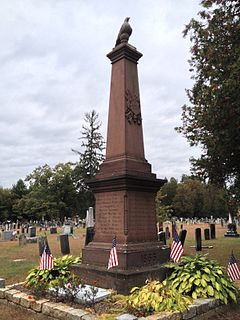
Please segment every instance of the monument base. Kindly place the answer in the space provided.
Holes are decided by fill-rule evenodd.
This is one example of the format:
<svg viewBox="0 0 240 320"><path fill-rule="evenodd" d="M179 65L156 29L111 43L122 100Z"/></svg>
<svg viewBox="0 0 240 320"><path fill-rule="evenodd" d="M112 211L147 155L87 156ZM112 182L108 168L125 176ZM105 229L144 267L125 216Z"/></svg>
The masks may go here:
<svg viewBox="0 0 240 320"><path fill-rule="evenodd" d="M227 231L224 235L224 237L239 237L240 235L238 233L231 231Z"/></svg>
<svg viewBox="0 0 240 320"><path fill-rule="evenodd" d="M237 232L237 227L235 223L229 223L228 225L228 229L224 236L227 237L239 237L239 234Z"/></svg>
<svg viewBox="0 0 240 320"><path fill-rule="evenodd" d="M117 267L107 270L107 267L103 267L95 266L87 264L82 264L78 265L71 265L71 271L82 279L84 283L95 286L103 288L116 290L118 293L125 294L129 294L131 288L137 286L141 286L145 284L146 280L151 279L156 279L161 281L165 279L167 274L167 268L163 267L163 265L158 265L146 267L138 269L126 270L122 270Z"/></svg>

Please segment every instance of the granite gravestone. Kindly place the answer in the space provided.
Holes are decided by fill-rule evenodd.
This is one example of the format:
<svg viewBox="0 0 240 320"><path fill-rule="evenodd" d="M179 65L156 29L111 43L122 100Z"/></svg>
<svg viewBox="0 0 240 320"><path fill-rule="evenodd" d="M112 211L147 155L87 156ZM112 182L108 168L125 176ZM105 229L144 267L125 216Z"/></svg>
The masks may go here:
<svg viewBox="0 0 240 320"><path fill-rule="evenodd" d="M36 237L36 227L34 226L30 226L32 227L29 227L28 233L29 231L29 236L30 238L35 237Z"/></svg>
<svg viewBox="0 0 240 320"><path fill-rule="evenodd" d="M155 199L156 193L166 180L156 178L156 175L152 173L151 166L145 158L143 138L142 119L137 67L138 61L143 55L127 42L130 34L124 33L119 35L116 47L106 56L111 60L112 67L110 97L108 119L106 157L94 179L87 182L95 195L96 200L95 215L95 231L93 240L82 249L82 264L78 266L73 266L72 270L82 278L85 283L94 284L96 280L98 286L106 288L112 288L118 292L127 293L131 287L144 284L147 278L160 279L166 275L162 264L169 260L170 250L158 241L155 207ZM119 264L117 272L113 269L107 270L109 255L114 237L116 237Z"/></svg>

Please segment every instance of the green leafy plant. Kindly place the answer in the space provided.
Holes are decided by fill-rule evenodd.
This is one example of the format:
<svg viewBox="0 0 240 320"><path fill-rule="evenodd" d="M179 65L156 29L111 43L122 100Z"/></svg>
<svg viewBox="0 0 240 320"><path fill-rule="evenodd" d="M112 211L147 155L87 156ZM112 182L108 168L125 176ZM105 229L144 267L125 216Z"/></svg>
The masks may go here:
<svg viewBox="0 0 240 320"><path fill-rule="evenodd" d="M209 297L218 299L222 302L226 304L231 300L237 302L236 296L237 292L236 287L232 283L224 272L222 267L215 261L208 258L207 259L207 255L197 255L193 257L182 257L179 264L175 264L171 263L166 265L170 270L171 274L168 278L172 289L184 294L189 295L194 299L201 298L207 298Z"/></svg>
<svg viewBox="0 0 240 320"><path fill-rule="evenodd" d="M54 258L54 268L49 270L48 269L44 270L40 270L38 267L31 269L25 281L25 287L32 289L34 291L38 292L39 295L44 293L47 289L53 287L57 282L65 284L69 282L73 278L70 269L70 265L73 264L80 263L81 259L79 257L75 257L71 255L67 255L59 258Z"/></svg>
<svg viewBox="0 0 240 320"><path fill-rule="evenodd" d="M188 308L192 301L191 297L185 296L173 289L169 286L167 281L160 282L155 280L149 282L141 288L137 287L132 288L129 297L128 302L129 308L141 315L146 315L151 314L154 312L168 311L172 312L177 311L183 311Z"/></svg>

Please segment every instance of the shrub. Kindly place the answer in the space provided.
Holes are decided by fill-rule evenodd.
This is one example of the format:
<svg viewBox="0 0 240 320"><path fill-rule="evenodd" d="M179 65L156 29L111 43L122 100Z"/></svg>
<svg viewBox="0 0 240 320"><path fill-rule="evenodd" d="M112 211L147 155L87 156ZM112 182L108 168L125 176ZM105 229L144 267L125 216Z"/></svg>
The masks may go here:
<svg viewBox="0 0 240 320"><path fill-rule="evenodd" d="M49 270L48 269L44 270L40 270L38 267L31 269L25 281L24 286L31 289L40 295L44 293L48 289L56 285L56 283L60 283L65 284L71 280L72 280L73 276L70 270L70 264L80 263L81 259L79 257L75 257L71 255L67 255L59 258L54 258L54 268ZM76 280L79 281L81 280Z"/></svg>
<svg viewBox="0 0 240 320"><path fill-rule="evenodd" d="M173 289L168 285L167 281L163 281L161 284L159 281L148 281L147 284L140 288L136 287L131 290L128 301L128 306L136 312L137 311L141 315L145 315L150 314L154 312L167 311L183 311L188 308L191 303L192 299L190 297L184 296L180 293Z"/></svg>
<svg viewBox="0 0 240 320"><path fill-rule="evenodd" d="M173 289L173 290L177 290L181 293L192 296L193 299L202 298L207 298L209 297L218 299L223 303L227 304L230 299L237 303L236 297L237 291L236 287L232 284L228 277L224 272L223 269L216 261L208 259L206 255L197 255L193 257L182 257L179 264L175 264L171 263L166 265L170 270L171 274L168 278Z"/></svg>

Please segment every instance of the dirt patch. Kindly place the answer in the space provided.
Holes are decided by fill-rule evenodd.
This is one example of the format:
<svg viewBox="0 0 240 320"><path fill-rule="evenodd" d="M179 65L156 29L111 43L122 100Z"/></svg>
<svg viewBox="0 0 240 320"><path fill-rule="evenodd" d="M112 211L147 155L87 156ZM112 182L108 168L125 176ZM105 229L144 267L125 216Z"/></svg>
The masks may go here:
<svg viewBox="0 0 240 320"><path fill-rule="evenodd" d="M53 318L45 315L35 313L30 310L23 309L22 307L14 305L15 304L4 303L0 302L0 320L14 320L12 319L21 320L53 320Z"/></svg>

